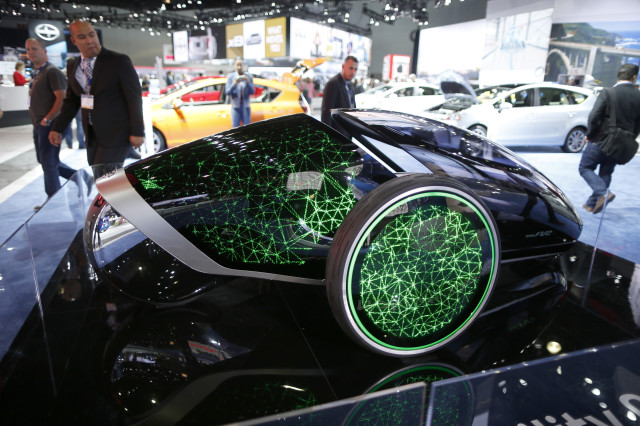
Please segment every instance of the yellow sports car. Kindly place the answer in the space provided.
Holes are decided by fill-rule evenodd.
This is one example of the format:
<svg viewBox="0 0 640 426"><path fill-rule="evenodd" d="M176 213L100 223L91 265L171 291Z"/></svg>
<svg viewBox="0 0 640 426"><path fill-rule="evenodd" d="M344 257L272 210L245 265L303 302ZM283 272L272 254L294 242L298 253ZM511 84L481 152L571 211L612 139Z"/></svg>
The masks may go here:
<svg viewBox="0 0 640 426"><path fill-rule="evenodd" d="M199 80L195 83L153 101L152 108L152 118L155 153L156 152L232 128L231 121L230 104L226 102L225 90L226 77L218 78L211 77ZM251 121L255 122L266 119L296 113L307 113L309 109L308 104L295 85L276 81L254 78L255 92L251 98Z"/></svg>

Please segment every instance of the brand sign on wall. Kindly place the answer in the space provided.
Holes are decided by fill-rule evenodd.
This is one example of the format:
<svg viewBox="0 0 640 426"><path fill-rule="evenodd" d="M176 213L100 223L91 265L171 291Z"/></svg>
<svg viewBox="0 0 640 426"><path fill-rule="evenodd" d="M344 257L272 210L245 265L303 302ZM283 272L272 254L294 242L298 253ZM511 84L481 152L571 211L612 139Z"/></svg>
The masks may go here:
<svg viewBox="0 0 640 426"><path fill-rule="evenodd" d="M269 58L272 57L280 57L287 56L286 47L287 36L286 31L286 18L284 17L265 20L265 57Z"/></svg>
<svg viewBox="0 0 640 426"><path fill-rule="evenodd" d="M29 20L28 25L29 37L35 38L44 41L47 46L66 41L65 40L63 22L48 20Z"/></svg>
<svg viewBox="0 0 640 426"><path fill-rule="evenodd" d="M64 28L62 22L49 20L29 20L28 25L29 37L41 40L45 43L47 49L49 61L60 68L63 68L65 65L64 61L67 55L67 44L65 38Z"/></svg>
<svg viewBox="0 0 640 426"><path fill-rule="evenodd" d="M225 26L226 34L226 57L231 59L239 57L241 58L244 57L244 23L239 23Z"/></svg>

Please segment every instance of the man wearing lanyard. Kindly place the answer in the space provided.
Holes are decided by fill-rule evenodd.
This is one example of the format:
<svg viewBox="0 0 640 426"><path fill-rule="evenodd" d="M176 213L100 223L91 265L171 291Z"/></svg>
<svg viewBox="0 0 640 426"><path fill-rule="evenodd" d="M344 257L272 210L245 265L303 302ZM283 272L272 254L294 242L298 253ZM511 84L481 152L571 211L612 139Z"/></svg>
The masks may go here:
<svg viewBox="0 0 640 426"><path fill-rule="evenodd" d="M234 127L251 123L250 95L255 93L255 89L251 75L244 73L242 60L238 59L235 63L236 71L228 75L225 90L226 95L230 98L232 125Z"/></svg>
<svg viewBox="0 0 640 426"><path fill-rule="evenodd" d="M94 175L99 176L121 167L132 147L137 148L144 142L144 126L143 122L141 88L137 75L129 56L102 48L96 31L88 21L76 20L69 27L72 42L81 51L81 57L71 61L67 64L68 87L60 116L56 119L49 137L52 144L59 145L62 141L62 133L74 118L77 111L81 107L88 163L94 167Z"/></svg>
<svg viewBox="0 0 640 426"><path fill-rule="evenodd" d="M48 137L51 128L52 122L60 112L63 102L67 85L65 77L61 70L49 63L46 47L43 41L33 38L28 38L25 44L27 56L33 63L35 70L33 79L30 84L29 95L29 110L34 128L33 135L37 158L42 167L44 175L45 192L49 198L61 187L60 176L69 179L76 171L59 161L60 146L50 144Z"/></svg>

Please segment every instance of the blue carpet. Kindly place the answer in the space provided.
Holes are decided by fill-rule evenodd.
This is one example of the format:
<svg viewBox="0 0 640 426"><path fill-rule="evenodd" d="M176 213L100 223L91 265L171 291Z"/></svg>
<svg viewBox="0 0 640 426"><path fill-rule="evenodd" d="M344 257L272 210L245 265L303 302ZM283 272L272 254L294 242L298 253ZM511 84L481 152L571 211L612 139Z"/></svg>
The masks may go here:
<svg viewBox="0 0 640 426"><path fill-rule="evenodd" d="M591 193L590 188L580 176L578 170L581 154L569 154L547 148L543 150L512 150L518 155L535 167L559 187L572 202L580 214L584 224L582 233L579 240L604 251L640 264L640 226L638 212L640 212L640 157L636 156L629 164L616 166L610 189L617 197L599 214L595 215L584 210L582 206Z"/></svg>

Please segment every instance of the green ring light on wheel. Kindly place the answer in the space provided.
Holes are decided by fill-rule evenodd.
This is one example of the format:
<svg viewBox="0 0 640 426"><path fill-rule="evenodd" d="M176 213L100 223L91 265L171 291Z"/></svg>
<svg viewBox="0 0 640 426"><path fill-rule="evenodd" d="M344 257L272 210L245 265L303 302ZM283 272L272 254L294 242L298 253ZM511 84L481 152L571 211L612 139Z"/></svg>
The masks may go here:
<svg viewBox="0 0 640 426"><path fill-rule="evenodd" d="M349 308L360 330L376 343L391 349L404 351L415 350L431 347L454 335L472 319L489 293L490 286L486 287L476 306L459 326L436 341L411 347L396 346L383 341L372 333L362 321L355 306L353 277L357 261L362 258L361 276L367 275L360 283L360 299L367 318L383 333L404 339L423 338L440 331L464 312L468 302L474 297L476 286L465 288L465 280L477 278L482 272L484 257L478 230L463 213L432 204L415 209L409 214L401 213L395 219L402 225L387 231L388 225L370 244L371 249L361 256L360 252L373 229L393 211L412 201L428 197L442 197L456 200L474 212L490 235L491 259L496 259L494 240L487 221L474 205L463 198L453 194L439 191L418 194L396 201L374 220L361 235L350 260L346 286ZM397 258L383 267L375 268L375 256L381 252ZM414 233L416 223L429 240L427 249L414 243L421 238ZM428 277L418 286L411 278L426 273ZM435 221L439 229L423 229L423 225ZM495 272L492 261L488 282L491 283ZM431 261L433 266L429 269L422 266ZM419 246L419 250L408 250L411 245ZM428 313L432 307L444 307ZM405 289L392 291L402 285ZM434 242L432 236L438 237Z"/></svg>

